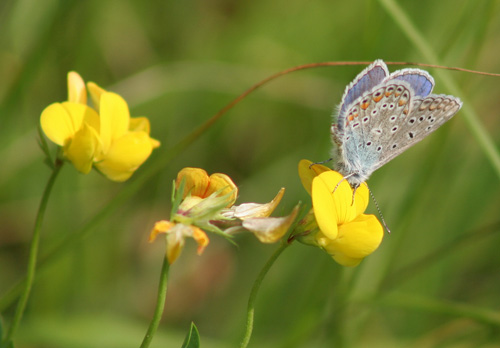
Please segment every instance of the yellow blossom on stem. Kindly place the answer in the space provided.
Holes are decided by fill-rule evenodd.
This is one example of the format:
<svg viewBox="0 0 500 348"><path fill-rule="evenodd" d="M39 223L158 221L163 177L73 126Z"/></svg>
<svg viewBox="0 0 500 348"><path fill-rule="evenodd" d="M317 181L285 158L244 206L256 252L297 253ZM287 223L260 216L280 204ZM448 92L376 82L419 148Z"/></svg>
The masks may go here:
<svg viewBox="0 0 500 348"><path fill-rule="evenodd" d="M279 203L284 193L284 189L281 189L277 196L270 202L265 204L249 203L234 206L239 190L230 177L224 174L216 173L209 176L204 169L187 167L180 171L175 182L175 192L172 203L174 204L170 221L164 220L157 222L150 234L150 241L154 241L159 233L167 234L167 258L170 264L176 260L183 249L185 238L193 238L198 244L198 255L204 250L209 241L205 231L216 233L228 239L237 231L251 231L262 243L272 243L277 241L288 231L298 212L298 206L288 217L275 218L269 216Z"/></svg>
<svg viewBox="0 0 500 348"><path fill-rule="evenodd" d="M315 164L303 159L299 164L299 174L304 187L310 194L312 198L313 210L300 222L301 230L307 232L298 237L298 240L306 244L319 246L332 256L335 261L344 266L356 266L368 255L377 249L383 239L383 227L375 216L364 214L369 201L369 189L364 185L359 186L355 193L351 187L342 175L324 166Z"/></svg>
<svg viewBox="0 0 500 348"><path fill-rule="evenodd" d="M167 259L171 265L179 256L184 246L185 237L191 237L198 243L197 254L201 255L205 248L208 244L209 240L205 232L196 226L179 223L177 224L166 220L162 220L157 222L152 230L149 238L149 242L153 242L159 233L167 234Z"/></svg>
<svg viewBox="0 0 500 348"><path fill-rule="evenodd" d="M149 137L150 129L149 120L144 117L130 118L128 105L123 98L114 93L108 92L93 83L87 85L91 95L95 109L87 105L87 91L83 79L75 72L69 72L68 77L68 102L51 104L43 110L40 121L42 130L50 140L63 148L63 156L73 163L76 169L85 174L89 173L93 166L110 179L114 181L126 181L150 155L153 149L159 146L159 142Z"/></svg>

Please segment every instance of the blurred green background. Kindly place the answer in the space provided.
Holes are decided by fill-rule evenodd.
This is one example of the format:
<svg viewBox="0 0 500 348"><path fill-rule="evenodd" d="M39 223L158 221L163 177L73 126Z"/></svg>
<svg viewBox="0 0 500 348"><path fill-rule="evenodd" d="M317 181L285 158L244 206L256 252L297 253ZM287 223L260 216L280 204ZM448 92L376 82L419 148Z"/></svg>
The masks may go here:
<svg viewBox="0 0 500 348"><path fill-rule="evenodd" d="M114 198L151 166L168 156L169 149L248 87L274 73L299 64L327 61L417 61L500 73L500 1L399 1L403 13L396 14L388 1L211 0L153 1L4 0L0 4L0 159L0 300L25 273L30 238L39 201L50 172L36 141L40 112L50 103L66 100L66 73L72 70L127 99L133 116L148 116L152 125L152 135L163 143L128 183L112 183L95 172L84 177L68 164L56 182L44 222L40 252L43 259L62 239L78 233ZM500 193L499 176L461 113L431 136L376 172L368 182L393 233L386 236L380 248L355 269L344 269L318 249L295 243L280 257L264 282L257 301L254 334L249 347L496 347L500 345ZM240 187L240 202L267 202L284 186L287 190L276 215L286 215L299 200L310 203L295 171L301 158L319 161L329 158L331 113L347 85L364 66L314 68L278 78L242 101L114 211L87 230L85 237L42 267L16 338L17 347L139 347L153 312L164 247L163 239L147 244L148 233L156 220L168 218L172 180L182 167L193 166L230 175ZM276 246L259 244L252 235L237 236L238 249L214 235L203 256L196 256L192 240L172 269L164 318L151 347L179 347L192 320L199 328L203 347L236 347L244 331L246 305L252 282ZM497 147L500 141L499 78L456 72L445 72L461 88L458 96L474 111ZM412 22L424 38L425 49L435 54L441 61L431 61L402 27ZM449 93L434 69L428 69L436 78L435 93ZM2 317L9 323L15 307L4 303Z"/></svg>

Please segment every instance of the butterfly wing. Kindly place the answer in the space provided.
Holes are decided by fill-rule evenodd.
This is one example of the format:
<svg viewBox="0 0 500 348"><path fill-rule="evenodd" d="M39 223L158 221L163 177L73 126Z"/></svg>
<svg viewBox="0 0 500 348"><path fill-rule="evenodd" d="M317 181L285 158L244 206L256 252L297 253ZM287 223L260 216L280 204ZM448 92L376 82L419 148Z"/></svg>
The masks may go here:
<svg viewBox="0 0 500 348"><path fill-rule="evenodd" d="M348 181L353 185L357 185L368 179L372 172L427 136L452 117L460 108L462 104L459 99L452 96L438 95L431 95L423 97L415 93L410 82L398 77L389 79L358 99L347 109L344 126L344 132L338 152L337 168L344 176L353 175ZM424 82L419 85L426 86L427 82L417 79Z"/></svg>
<svg viewBox="0 0 500 348"><path fill-rule="evenodd" d="M432 94L424 98L417 96L411 102L411 106L409 114L397 119L394 125L397 129L387 141L388 151L384 151L380 157L378 165L375 169L386 163L429 135L454 116L459 111L462 106L460 99L453 96Z"/></svg>
<svg viewBox="0 0 500 348"><path fill-rule="evenodd" d="M389 74L386 64L381 60L376 60L359 74L357 76L345 89L341 102L338 108L338 112L333 123L337 125L336 133L342 134L343 130L343 126L345 122L345 111L354 101L365 93L370 91L374 87L382 82Z"/></svg>
<svg viewBox="0 0 500 348"><path fill-rule="evenodd" d="M435 84L434 80L430 74L425 71L418 69L403 69L394 72L387 77L383 82L394 81L404 81L408 83L413 90L415 96L419 96L424 97L428 96L432 91Z"/></svg>

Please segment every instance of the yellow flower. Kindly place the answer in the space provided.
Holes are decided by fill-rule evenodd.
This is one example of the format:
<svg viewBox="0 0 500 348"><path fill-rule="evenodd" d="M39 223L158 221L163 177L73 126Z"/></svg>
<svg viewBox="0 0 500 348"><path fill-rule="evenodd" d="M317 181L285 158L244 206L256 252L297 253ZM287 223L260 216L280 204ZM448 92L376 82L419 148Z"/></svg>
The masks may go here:
<svg viewBox="0 0 500 348"><path fill-rule="evenodd" d="M230 177L221 173L215 173L209 176L206 171L200 168L196 168L186 167L178 173L176 181L176 187L179 188L181 181L185 180L184 190L181 197L185 198L189 195L192 197L197 197L202 199L206 198L215 193L219 196L228 195L226 207L232 206L236 200L238 193L238 189Z"/></svg>
<svg viewBox="0 0 500 348"><path fill-rule="evenodd" d="M173 198L174 209L171 221L163 220L156 223L150 234L149 241L154 241L159 233L167 234L167 256L169 263L173 263L181 253L186 238L193 238L198 244L198 255L202 252L209 241L207 236L203 230L213 232L228 238L235 232L243 230L252 232L262 243L271 243L277 241L286 233L293 222L298 212L298 207L287 217L273 218L269 216L279 203L284 193L284 189L281 189L277 196L270 202L265 204L247 203L234 207L238 192L238 188L228 175L216 173L209 176L203 169L187 167L181 170L178 174L175 183L176 193Z"/></svg>
<svg viewBox="0 0 500 348"><path fill-rule="evenodd" d="M134 172L150 155L153 149L159 146L159 142L149 137L150 129L149 119L143 117L131 118L127 103L117 94L106 91L93 83L89 83L88 87L95 107L99 114L92 108L86 105L87 99L87 92L83 79L75 72L69 72L68 77L68 102L50 104L42 113L40 122L42 129L49 139L63 148L63 156L73 163L76 169L85 174L91 171L93 165L102 173L113 181L126 181Z"/></svg>
<svg viewBox="0 0 500 348"><path fill-rule="evenodd" d="M208 244L209 240L205 232L196 226L170 222L171 221L162 220L156 223L150 235L149 240L150 242L154 241L159 233L163 233L167 234L167 250L166 254L169 262L171 264L178 258L184 246L184 241L186 237L191 237L198 243L197 254L201 255L205 248Z"/></svg>
<svg viewBox="0 0 500 348"><path fill-rule="evenodd" d="M320 247L333 257L335 261L344 266L356 266L368 255L377 249L383 239L383 227L375 216L363 214L367 207L369 200L369 192L366 186L360 185L353 196L353 190L346 180L344 180L342 175L322 165L311 165L311 161L303 160L299 164L299 175L304 186L312 198L313 209L310 213L302 222L302 229L311 233L297 238L302 242ZM313 221L311 215L314 215L315 224L311 223Z"/></svg>

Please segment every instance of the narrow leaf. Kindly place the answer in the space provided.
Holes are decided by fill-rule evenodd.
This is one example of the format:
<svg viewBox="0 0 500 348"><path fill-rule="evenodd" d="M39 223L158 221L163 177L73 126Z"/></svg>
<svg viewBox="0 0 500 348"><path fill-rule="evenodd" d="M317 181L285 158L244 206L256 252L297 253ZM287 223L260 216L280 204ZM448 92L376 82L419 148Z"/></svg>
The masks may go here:
<svg viewBox="0 0 500 348"><path fill-rule="evenodd" d="M199 348L200 346L200 339L198 330L194 323L191 323L191 326L189 332L188 332L181 348Z"/></svg>

